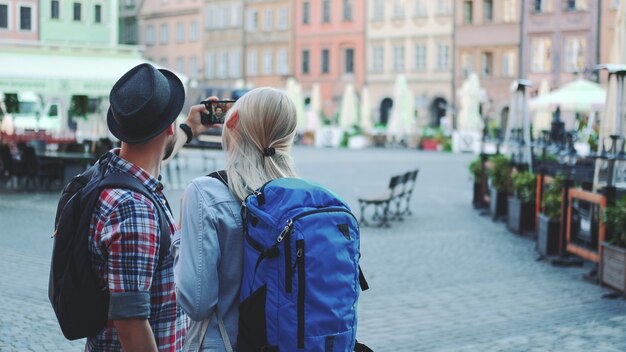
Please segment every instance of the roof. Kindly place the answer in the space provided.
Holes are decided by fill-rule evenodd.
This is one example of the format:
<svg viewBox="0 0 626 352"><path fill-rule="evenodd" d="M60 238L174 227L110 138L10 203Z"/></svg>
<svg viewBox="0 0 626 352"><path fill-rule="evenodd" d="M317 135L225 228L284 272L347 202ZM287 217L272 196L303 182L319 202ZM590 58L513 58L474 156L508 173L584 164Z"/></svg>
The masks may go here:
<svg viewBox="0 0 626 352"><path fill-rule="evenodd" d="M8 92L31 91L43 94L69 92L73 95L108 96L111 88L120 77L134 66L148 61L142 58L137 54L118 54L93 52L89 54L57 53L40 50L40 52L13 52L2 50L0 54L0 91ZM186 87L187 77L177 73Z"/></svg>

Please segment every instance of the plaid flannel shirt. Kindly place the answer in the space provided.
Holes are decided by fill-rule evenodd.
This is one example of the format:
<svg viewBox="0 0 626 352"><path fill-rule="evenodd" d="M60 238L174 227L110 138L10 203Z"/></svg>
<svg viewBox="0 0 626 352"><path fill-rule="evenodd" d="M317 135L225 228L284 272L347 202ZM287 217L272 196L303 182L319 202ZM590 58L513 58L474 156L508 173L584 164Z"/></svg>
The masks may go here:
<svg viewBox="0 0 626 352"><path fill-rule="evenodd" d="M105 328L97 335L87 340L86 351L123 351L112 319L147 318L152 329L159 351L174 351L182 349L188 323L186 317L176 302L173 272L173 258L169 253L159 265L160 229L156 207L145 196L129 190L117 189L104 189L101 194L91 219L89 248L92 262L102 284L110 292L109 320ZM112 150L113 155L105 173L118 172L125 172L138 178L161 202L167 215L171 233L167 234L171 236L177 229L162 191L163 187L159 181L144 170L119 157L119 150Z"/></svg>

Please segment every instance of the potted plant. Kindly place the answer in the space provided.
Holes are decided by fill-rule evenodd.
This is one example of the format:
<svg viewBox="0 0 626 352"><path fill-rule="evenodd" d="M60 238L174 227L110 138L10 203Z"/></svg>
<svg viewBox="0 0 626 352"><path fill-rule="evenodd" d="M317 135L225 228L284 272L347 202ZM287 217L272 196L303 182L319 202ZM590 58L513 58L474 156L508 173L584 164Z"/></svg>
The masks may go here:
<svg viewBox="0 0 626 352"><path fill-rule="evenodd" d="M490 210L494 220L507 216L507 197L510 186L510 172L511 166L509 158L503 155L495 155L490 160L490 166L487 170L490 178Z"/></svg>
<svg viewBox="0 0 626 352"><path fill-rule="evenodd" d="M542 256L555 255L559 253L559 245L561 225L562 200L563 194L562 187L563 177L558 175L551 183L545 185L541 202L541 211L538 216L537 237L537 249Z"/></svg>
<svg viewBox="0 0 626 352"><path fill-rule="evenodd" d="M422 131L422 136L420 141L420 145L422 150L436 151L439 150L439 139L437 138L438 128L430 127L424 127Z"/></svg>
<svg viewBox="0 0 626 352"><path fill-rule="evenodd" d="M626 196L620 199L613 205L606 208L603 214L603 220L605 223L607 231L606 241L602 243L601 268L601 282L622 292L626 292Z"/></svg>
<svg viewBox="0 0 626 352"><path fill-rule="evenodd" d="M507 224L509 229L515 233L522 234L522 233L534 231L535 223L535 216L534 211L536 188L536 175L528 171L514 173L511 178L514 194L508 198L508 211Z"/></svg>

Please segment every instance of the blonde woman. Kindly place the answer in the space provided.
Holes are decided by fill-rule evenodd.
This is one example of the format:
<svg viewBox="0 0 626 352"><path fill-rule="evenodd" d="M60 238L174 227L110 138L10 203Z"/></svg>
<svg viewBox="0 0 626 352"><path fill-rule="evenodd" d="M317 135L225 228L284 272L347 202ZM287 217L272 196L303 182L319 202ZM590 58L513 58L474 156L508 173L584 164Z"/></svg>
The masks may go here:
<svg viewBox="0 0 626 352"><path fill-rule="evenodd" d="M222 141L226 156L226 170L215 177L202 177L195 179L187 188L183 199L181 229L173 241L176 254L175 265L175 276L177 301L191 319L189 330L183 351L228 351L236 348L238 328L238 310L243 261L243 231L240 213L241 204L246 196L272 179L286 177L295 177L295 167L290 153L296 131L296 111L294 105L284 92L271 88L257 88L242 96L228 112L224 123Z"/></svg>

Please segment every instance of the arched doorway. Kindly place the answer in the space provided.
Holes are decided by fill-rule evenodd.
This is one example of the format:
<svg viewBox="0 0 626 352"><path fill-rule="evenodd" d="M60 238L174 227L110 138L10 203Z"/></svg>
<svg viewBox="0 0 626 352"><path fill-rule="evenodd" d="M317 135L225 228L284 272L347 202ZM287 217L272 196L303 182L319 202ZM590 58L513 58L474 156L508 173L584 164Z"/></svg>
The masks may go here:
<svg viewBox="0 0 626 352"><path fill-rule="evenodd" d="M380 121L383 125L387 125L390 116L390 112L393 106L393 101L391 98L387 97L381 101L380 106Z"/></svg>
<svg viewBox="0 0 626 352"><path fill-rule="evenodd" d="M448 105L447 100L441 97L435 97L432 102L430 106L431 124L433 126L440 126L441 118L446 116L447 108Z"/></svg>

